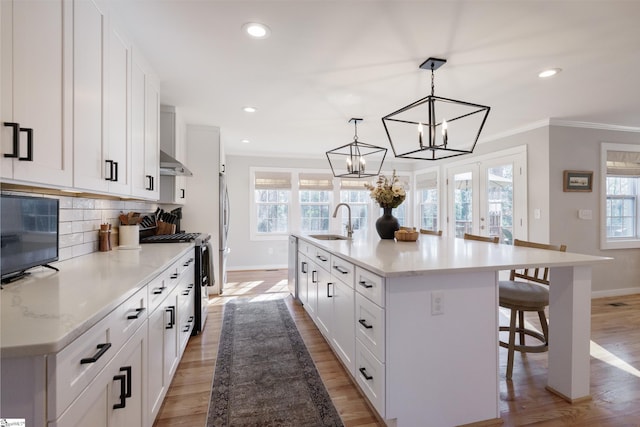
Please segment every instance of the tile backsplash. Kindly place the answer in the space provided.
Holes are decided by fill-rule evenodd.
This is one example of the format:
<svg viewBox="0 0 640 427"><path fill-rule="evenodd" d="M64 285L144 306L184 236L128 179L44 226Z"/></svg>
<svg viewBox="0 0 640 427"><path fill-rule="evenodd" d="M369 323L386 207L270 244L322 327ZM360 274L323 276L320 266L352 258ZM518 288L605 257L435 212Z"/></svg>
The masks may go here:
<svg viewBox="0 0 640 427"><path fill-rule="evenodd" d="M126 213L130 211L144 213L154 212L159 205L155 202L150 202L130 200L116 200L83 196L71 196L44 194L36 192L8 191L3 190L4 193L55 198L59 200L59 261L68 259L98 251L98 239L100 224L110 223L115 234L119 224L118 215L122 212Z"/></svg>

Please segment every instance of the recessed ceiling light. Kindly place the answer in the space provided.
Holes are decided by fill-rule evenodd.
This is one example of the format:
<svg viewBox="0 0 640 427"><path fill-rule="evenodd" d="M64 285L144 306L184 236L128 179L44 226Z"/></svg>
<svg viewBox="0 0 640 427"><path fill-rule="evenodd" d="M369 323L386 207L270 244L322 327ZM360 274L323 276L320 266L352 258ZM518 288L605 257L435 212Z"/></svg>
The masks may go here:
<svg viewBox="0 0 640 427"><path fill-rule="evenodd" d="M263 24L259 23L247 23L243 25L243 30L250 36L254 38L261 39L267 38L271 32L269 27Z"/></svg>
<svg viewBox="0 0 640 427"><path fill-rule="evenodd" d="M247 112L248 113L253 113L257 111L258 110L254 107L250 106L245 106L244 108L243 106L243 111Z"/></svg>
<svg viewBox="0 0 640 427"><path fill-rule="evenodd" d="M242 141L241 139L241 142L247 144L251 142L247 139L243 139Z"/></svg>
<svg viewBox="0 0 640 427"><path fill-rule="evenodd" d="M537 75L541 78L546 78L551 77L557 74L561 71L563 71L559 68L553 68L551 69L547 69L542 71Z"/></svg>

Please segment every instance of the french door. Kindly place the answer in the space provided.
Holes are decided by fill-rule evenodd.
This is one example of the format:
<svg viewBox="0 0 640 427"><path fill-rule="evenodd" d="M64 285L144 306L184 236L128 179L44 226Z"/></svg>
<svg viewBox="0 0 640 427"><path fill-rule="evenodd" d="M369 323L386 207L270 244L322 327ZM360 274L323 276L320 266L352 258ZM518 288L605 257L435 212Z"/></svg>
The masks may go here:
<svg viewBox="0 0 640 427"><path fill-rule="evenodd" d="M464 233L469 233L492 237L498 236L501 243L512 244L515 237L525 239L527 235L526 200L526 151L518 149L518 152L475 159L473 163L459 164L447 168L447 220L448 234L457 237L463 237Z"/></svg>

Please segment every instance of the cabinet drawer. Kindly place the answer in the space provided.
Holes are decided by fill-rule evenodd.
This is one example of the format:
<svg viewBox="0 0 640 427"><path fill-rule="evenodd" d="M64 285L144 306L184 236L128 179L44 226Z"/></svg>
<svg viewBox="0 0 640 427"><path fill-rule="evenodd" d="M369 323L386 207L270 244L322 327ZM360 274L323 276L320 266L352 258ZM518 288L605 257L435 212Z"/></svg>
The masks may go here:
<svg viewBox="0 0 640 427"><path fill-rule="evenodd" d="M356 290L360 293L365 296L373 302L381 307L384 307L384 278L358 266L356 266L355 273L355 280Z"/></svg>
<svg viewBox="0 0 640 427"><path fill-rule="evenodd" d="M57 419L69 405L108 363L118 350L118 346L112 341L111 317L107 316L61 351L47 358L47 419L52 420Z"/></svg>
<svg viewBox="0 0 640 427"><path fill-rule="evenodd" d="M310 246L310 252L308 256L313 261L318 265L327 271L331 271L330 266L331 254L327 251L314 246Z"/></svg>
<svg viewBox="0 0 640 427"><path fill-rule="evenodd" d="M363 344L356 340L356 380L358 384L363 391L370 402L374 407L383 419L385 416L385 365L376 359Z"/></svg>
<svg viewBox="0 0 640 427"><path fill-rule="evenodd" d="M133 333L148 317L147 291L147 287L144 287L118 307L108 316L111 320L111 335L114 347L120 348L124 342L126 342Z"/></svg>
<svg viewBox="0 0 640 427"><path fill-rule="evenodd" d="M164 272L155 279L150 282L147 286L147 294L149 309L149 313L152 313L171 292L173 290L167 286L169 281L167 272Z"/></svg>
<svg viewBox="0 0 640 427"><path fill-rule="evenodd" d="M169 281L168 285L171 287L180 282L183 276L190 274L188 272L189 268L193 266L195 261L193 252L188 252L190 253L186 254L180 259L173 264L167 270Z"/></svg>
<svg viewBox="0 0 640 427"><path fill-rule="evenodd" d="M331 272L333 276L352 288L354 287L355 267L352 263L344 260L343 259L332 254L331 257Z"/></svg>
<svg viewBox="0 0 640 427"><path fill-rule="evenodd" d="M362 295L356 292L356 312L355 316L356 326L356 336L372 353L380 361L385 363L385 333L384 329L385 323L385 310L373 303Z"/></svg>
<svg viewBox="0 0 640 427"><path fill-rule="evenodd" d="M300 239L298 239L298 251L305 255L311 253L310 250L313 246L306 242Z"/></svg>

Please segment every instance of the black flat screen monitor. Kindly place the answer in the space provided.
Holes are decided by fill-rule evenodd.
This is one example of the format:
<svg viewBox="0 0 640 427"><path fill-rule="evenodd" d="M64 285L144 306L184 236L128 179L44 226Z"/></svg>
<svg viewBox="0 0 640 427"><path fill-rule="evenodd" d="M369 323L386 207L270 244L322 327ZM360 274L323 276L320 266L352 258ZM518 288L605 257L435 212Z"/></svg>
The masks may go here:
<svg viewBox="0 0 640 427"><path fill-rule="evenodd" d="M50 263L58 260L59 220L59 203L57 199L49 198L1 194L0 199L0 267L2 282L8 282L22 277L28 269Z"/></svg>

